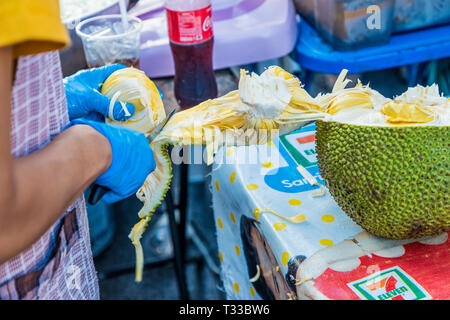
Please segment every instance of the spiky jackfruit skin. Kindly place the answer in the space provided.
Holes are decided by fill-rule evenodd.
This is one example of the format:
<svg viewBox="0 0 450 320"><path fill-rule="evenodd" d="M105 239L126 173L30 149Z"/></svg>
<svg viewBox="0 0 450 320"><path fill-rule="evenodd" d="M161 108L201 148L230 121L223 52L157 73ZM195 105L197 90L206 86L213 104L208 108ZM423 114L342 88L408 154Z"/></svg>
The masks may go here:
<svg viewBox="0 0 450 320"><path fill-rule="evenodd" d="M449 127L375 127L351 125L334 122L317 121L316 149L321 174L331 194L338 204L356 223L369 232L378 236L394 239L413 239L445 232L450 229L449 179L450 175L449 163L450 141Z"/></svg>

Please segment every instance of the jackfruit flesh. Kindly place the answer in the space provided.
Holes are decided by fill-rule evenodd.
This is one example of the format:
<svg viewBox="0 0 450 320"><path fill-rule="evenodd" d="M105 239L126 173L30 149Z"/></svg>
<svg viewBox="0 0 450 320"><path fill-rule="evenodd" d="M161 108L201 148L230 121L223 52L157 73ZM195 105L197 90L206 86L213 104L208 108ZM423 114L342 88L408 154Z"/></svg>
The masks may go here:
<svg viewBox="0 0 450 320"><path fill-rule="evenodd" d="M354 87L347 88L346 69L341 73L331 93L311 97L303 88L299 80L281 68L273 65L260 75L250 74L242 69L238 89L216 99L208 100L193 108L176 113L151 145L157 164L156 170L148 176L144 184L136 195L145 204L138 214L141 220L131 231L130 238L135 246L138 259L136 277L138 282L142 277L143 252L139 241L153 213L164 197L169 187L172 174L171 162L167 152L168 145L206 145L208 164L212 163L214 154L219 147L266 143L279 135L291 132L312 121L317 121L317 152L321 173L331 194L346 213L365 229L377 235L390 238L421 237L450 229L450 212L448 195L449 106L449 100L439 95L438 86L411 88L404 94L394 99L389 99L359 81ZM148 134L166 116L156 89L151 81L139 70L131 68L114 74L103 85L102 92L110 97L134 104L137 111L130 120L124 123L114 122Z"/></svg>
<svg viewBox="0 0 450 320"><path fill-rule="evenodd" d="M119 125L145 133L151 132L156 126L160 122L165 118L165 109L160 95L154 83L147 77L143 71L133 68L125 68L116 71L109 77L105 81L102 86L101 93L105 95L112 100L111 107L116 100L133 104L135 111L131 118L124 122L120 122L115 120L110 117L106 119L107 123Z"/></svg>

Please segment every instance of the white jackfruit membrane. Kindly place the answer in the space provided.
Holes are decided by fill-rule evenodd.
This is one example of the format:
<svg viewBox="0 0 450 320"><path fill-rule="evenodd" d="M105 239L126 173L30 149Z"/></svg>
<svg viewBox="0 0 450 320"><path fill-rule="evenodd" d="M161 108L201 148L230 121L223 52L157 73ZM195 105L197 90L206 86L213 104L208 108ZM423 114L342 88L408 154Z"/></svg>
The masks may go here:
<svg viewBox="0 0 450 320"><path fill-rule="evenodd" d="M444 104L449 101L447 98L440 94L439 90L439 86L436 84L432 84L434 85L424 87L424 86L419 85L415 87L408 88L406 92L401 95L394 98L394 101L420 104L426 106L439 106Z"/></svg>
<svg viewBox="0 0 450 320"><path fill-rule="evenodd" d="M270 119L278 117L285 109L290 102L293 96L285 79L276 76L271 71L267 70L260 75L253 73L250 75L246 70L241 70L239 86L239 98L245 104L240 104L244 107L242 111L256 118L263 119Z"/></svg>
<svg viewBox="0 0 450 320"><path fill-rule="evenodd" d="M413 88L409 88L405 93L390 100L368 86L363 86L359 80L354 88L345 88L350 81L345 80L346 70L343 70L334 87L332 93L317 96L316 99L319 105L327 112L327 116L323 120L357 125L376 126L421 126L425 125L430 126L445 126L449 125L450 112L448 99L439 94L439 87L435 84L428 87L424 87L419 85Z"/></svg>

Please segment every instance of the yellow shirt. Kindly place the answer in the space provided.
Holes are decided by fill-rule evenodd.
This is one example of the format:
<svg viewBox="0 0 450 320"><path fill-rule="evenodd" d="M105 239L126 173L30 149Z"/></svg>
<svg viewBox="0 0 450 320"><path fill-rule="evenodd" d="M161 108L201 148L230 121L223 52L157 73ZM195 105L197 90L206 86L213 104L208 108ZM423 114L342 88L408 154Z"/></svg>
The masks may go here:
<svg viewBox="0 0 450 320"><path fill-rule="evenodd" d="M14 58L21 56L40 53L48 51L62 49L70 43L70 39L67 31L61 20L60 15L59 0L0 0L0 47L5 46L13 46L13 52Z"/></svg>

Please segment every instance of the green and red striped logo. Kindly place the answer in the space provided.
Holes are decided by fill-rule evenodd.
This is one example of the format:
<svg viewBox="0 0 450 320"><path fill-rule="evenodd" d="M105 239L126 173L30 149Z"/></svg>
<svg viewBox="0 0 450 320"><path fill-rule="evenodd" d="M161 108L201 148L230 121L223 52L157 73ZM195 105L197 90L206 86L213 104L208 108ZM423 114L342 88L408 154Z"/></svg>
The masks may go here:
<svg viewBox="0 0 450 320"><path fill-rule="evenodd" d="M400 268L396 266L370 275L364 278L347 284L354 293L358 295L361 299L372 300L418 300L431 299L431 297L422 286L409 275Z"/></svg>

